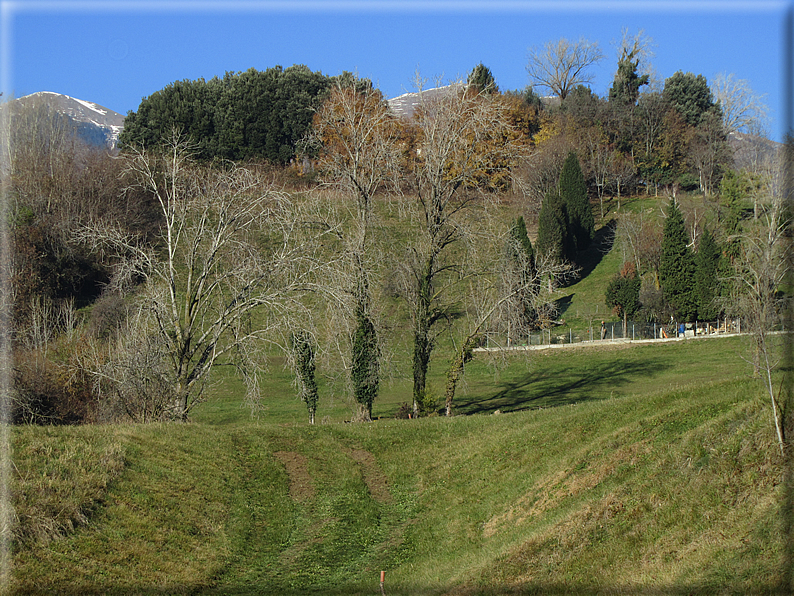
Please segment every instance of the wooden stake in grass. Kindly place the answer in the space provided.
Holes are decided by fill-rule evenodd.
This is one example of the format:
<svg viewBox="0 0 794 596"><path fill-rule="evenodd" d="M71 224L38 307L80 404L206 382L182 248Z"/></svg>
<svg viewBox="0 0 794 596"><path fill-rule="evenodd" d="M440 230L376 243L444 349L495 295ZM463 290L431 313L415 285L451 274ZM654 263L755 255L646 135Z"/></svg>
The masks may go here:
<svg viewBox="0 0 794 596"><path fill-rule="evenodd" d="M385 596L385 591L384 587L385 579L385 571L381 571L380 574L380 587L382 595Z"/></svg>

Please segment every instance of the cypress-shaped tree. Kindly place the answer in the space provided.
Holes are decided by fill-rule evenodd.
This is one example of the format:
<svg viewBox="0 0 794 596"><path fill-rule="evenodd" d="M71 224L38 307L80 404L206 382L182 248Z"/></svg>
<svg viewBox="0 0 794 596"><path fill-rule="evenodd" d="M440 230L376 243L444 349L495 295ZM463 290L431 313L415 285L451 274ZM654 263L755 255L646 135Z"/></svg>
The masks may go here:
<svg viewBox="0 0 794 596"><path fill-rule="evenodd" d="M537 294L537 286L539 281L536 277L536 270L534 250L528 236L525 222L523 216L519 216L511 227L507 250L507 256L511 268L513 289L517 292L522 325L532 325L536 315L532 302L533 296Z"/></svg>
<svg viewBox="0 0 794 596"><path fill-rule="evenodd" d="M525 221L523 216L518 216L510 230L511 246L507 251L513 261L524 263L527 271L530 277L534 273L535 263L534 250L528 235Z"/></svg>
<svg viewBox="0 0 794 596"><path fill-rule="evenodd" d="M306 331L293 333L291 342L294 353L294 360L300 395L307 407L310 417L310 424L314 424L318 398L318 390L315 375L315 352L311 337Z"/></svg>
<svg viewBox="0 0 794 596"><path fill-rule="evenodd" d="M552 192L546 195L542 203L539 218L538 236L536 246L538 253L553 259L560 260L568 258L568 233L567 218L564 204L560 195Z"/></svg>
<svg viewBox="0 0 794 596"><path fill-rule="evenodd" d="M659 272L661 284L665 298L673 308L679 321L690 321L694 319L697 311L694 287L695 269L694 257L688 246L688 237L683 216L676 204L674 199L671 199L664 225Z"/></svg>
<svg viewBox="0 0 794 596"><path fill-rule="evenodd" d="M697 252L695 256L695 283L694 287L697 305L697 317L702 320L711 321L717 318L721 310L714 299L721 295L721 285L719 277L721 251L719 246L710 231L706 228L701 235Z"/></svg>
<svg viewBox="0 0 794 596"><path fill-rule="evenodd" d="M351 376L354 397L360 407L360 416L366 420L371 420L372 406L379 389L379 358L380 354L375 327L370 317L363 308L358 308L356 314L357 326L353 337Z"/></svg>
<svg viewBox="0 0 794 596"><path fill-rule="evenodd" d="M588 197L587 188L576 152L571 151L566 158L561 171L559 183L559 190L566 213L568 226L569 246L568 258L574 261L576 251L586 250L593 238L595 223Z"/></svg>

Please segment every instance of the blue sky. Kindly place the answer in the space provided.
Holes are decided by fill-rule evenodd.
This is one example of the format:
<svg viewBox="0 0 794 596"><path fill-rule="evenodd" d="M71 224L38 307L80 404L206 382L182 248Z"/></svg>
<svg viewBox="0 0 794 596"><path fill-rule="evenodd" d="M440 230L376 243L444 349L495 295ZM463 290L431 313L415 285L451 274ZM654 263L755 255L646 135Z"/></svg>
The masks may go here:
<svg viewBox="0 0 794 596"><path fill-rule="evenodd" d="M142 99L175 80L218 77L226 72L301 64L331 76L347 70L372 79L388 98L412 90L415 72L428 79L464 77L480 61L491 69L501 89L523 89L529 82L526 70L528 48L561 38L597 40L606 58L594 71L593 91L602 96L608 91L617 65L616 43L625 27L633 34L641 30L654 41L652 66L661 81L679 70L704 75L710 81L717 73L732 73L765 97L772 117L770 135L778 141L786 124L785 71L786 26L792 2L779 0L732 1L554 0L539 1L497 0L486 2L358 0L339 1L180 1L118 0L112 1L0 0L0 86L6 94L18 97L38 91L54 91L100 104L123 114L136 109Z"/></svg>

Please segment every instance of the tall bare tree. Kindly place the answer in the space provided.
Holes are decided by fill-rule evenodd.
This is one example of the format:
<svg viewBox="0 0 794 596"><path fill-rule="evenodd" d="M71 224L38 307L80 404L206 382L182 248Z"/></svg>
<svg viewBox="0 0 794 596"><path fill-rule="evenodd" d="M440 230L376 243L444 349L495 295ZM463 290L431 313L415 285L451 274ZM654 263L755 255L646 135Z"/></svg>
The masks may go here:
<svg viewBox="0 0 794 596"><path fill-rule="evenodd" d="M764 95L760 95L755 92L748 81L744 79L737 79L733 73L720 73L713 78L710 88L715 102L719 103L722 110L723 122L727 133L740 132L759 135L763 135L768 123L768 108L764 101Z"/></svg>
<svg viewBox="0 0 794 596"><path fill-rule="evenodd" d="M572 89L578 85L591 83L594 77L588 70L604 58L597 42L591 42L583 38L575 42L562 38L556 41L548 41L541 47L534 47L529 50L527 69L531 81L534 86L546 88L563 101Z"/></svg>
<svg viewBox="0 0 794 596"><path fill-rule="evenodd" d="M482 172L498 169L509 169L512 159L520 150L505 112L505 104L497 100L495 96L468 92L460 85L449 86L445 93L434 93L432 98L424 93L419 82L419 106L411 123L413 143L406 168L412 184L414 215L420 225L421 233L410 245L401 269L402 289L410 308L413 322L413 395L415 412L424 397L429 360L444 322L450 322L459 316L459 307L448 294L451 287L472 276L466 242L470 235L468 228L471 222L465 216L470 209L483 209L481 216L487 216L487 204L494 194Z"/></svg>
<svg viewBox="0 0 794 596"><path fill-rule="evenodd" d="M360 406L358 418L370 420L373 400L379 385L380 357L378 335L372 308L372 278L379 266L372 229L376 194L383 191L394 179L399 157L398 143L400 127L380 92L355 80L339 82L330 92L330 96L314 117L313 139L320 148L318 170L325 185L337 189L346 200L346 208L351 214L351 225L334 227L339 231L342 253L332 269L330 284L337 287L330 294L355 322L355 330L351 338L351 373L354 397Z"/></svg>
<svg viewBox="0 0 794 596"><path fill-rule="evenodd" d="M261 339L281 343L278 331L288 324L293 309L300 308L297 297L308 282L308 270L301 267L304 246L291 241L296 229L287 197L263 183L255 171L228 164L211 168L194 165L188 144L175 133L161 151L131 150L125 160L132 183L154 196L162 212L162 233L156 246L106 224L87 225L78 232L81 239L114 260L117 286L135 277L146 281L141 300L152 322L139 329L144 336L152 332L165 360L173 398L164 415L184 422L201 397L212 366L222 363L234 365L248 383L250 404L257 403L256 364L262 361L250 352Z"/></svg>
<svg viewBox="0 0 794 596"><path fill-rule="evenodd" d="M455 347L447 370L444 396L446 416L453 416L453 403L458 385L464 373L466 364L474 357L476 348L486 334L491 335L493 331L507 331L507 346L512 338L524 336L530 331L531 324L552 318L555 313L556 285L547 282L551 280L564 280L575 271L570 264L544 255L530 256L517 245L517 238L508 233L499 233L490 222L483 222L479 229L474 243L478 248L473 258L478 262L477 274L470 277L464 291L468 307L461 328L461 337L454 342ZM540 321L532 321L526 317L526 309L533 310Z"/></svg>
<svg viewBox="0 0 794 596"><path fill-rule="evenodd" d="M779 292L789 271L792 255L791 239L789 235L791 220L783 201L779 196L773 199L767 211L754 226L742 235L741 257L734 260L732 294L728 308L747 322L754 346L753 363L756 374L762 377L771 402L775 427L780 448L783 454L786 440L783 410L772 380L772 373L778 363L770 339L770 334L780 320L784 304Z"/></svg>

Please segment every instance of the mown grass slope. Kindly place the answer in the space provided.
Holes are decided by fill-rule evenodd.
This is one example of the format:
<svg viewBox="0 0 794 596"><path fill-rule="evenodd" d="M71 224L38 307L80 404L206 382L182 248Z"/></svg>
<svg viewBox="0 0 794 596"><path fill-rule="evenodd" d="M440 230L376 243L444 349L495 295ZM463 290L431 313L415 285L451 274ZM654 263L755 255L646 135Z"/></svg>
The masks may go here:
<svg viewBox="0 0 794 596"><path fill-rule="evenodd" d="M414 420L382 419L371 424L306 424L302 403L273 394L272 409L256 419L238 415L232 398L212 414L212 404L190 424L45 429L29 427L14 428L15 480L20 541L15 544L12 594L377 594L380 570L386 570L385 594L619 593L706 594L772 593L779 582L783 555L780 516L783 470L763 390L740 357L742 338L624 348L560 350L513 361L497 375L483 363L469 371L469 385L458 410L472 415ZM34 507L45 500L70 506Z"/></svg>

